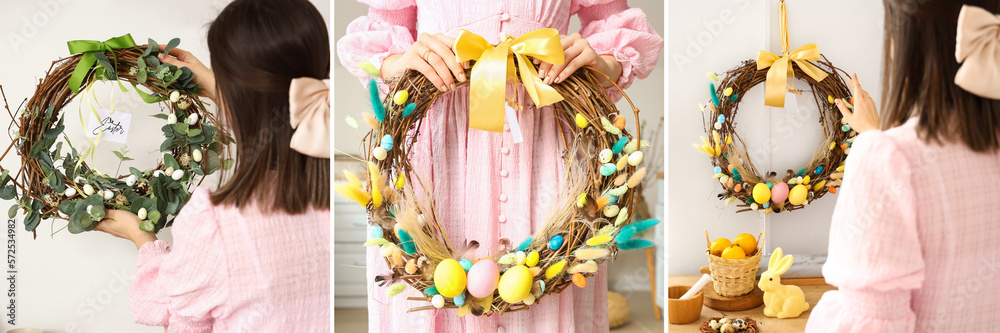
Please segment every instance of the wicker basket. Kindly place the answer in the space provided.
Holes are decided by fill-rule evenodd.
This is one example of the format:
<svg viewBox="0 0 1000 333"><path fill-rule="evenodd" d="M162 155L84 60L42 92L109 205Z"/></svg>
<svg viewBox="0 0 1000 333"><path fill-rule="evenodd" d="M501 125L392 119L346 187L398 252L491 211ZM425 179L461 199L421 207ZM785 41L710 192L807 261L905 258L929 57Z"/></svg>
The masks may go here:
<svg viewBox="0 0 1000 333"><path fill-rule="evenodd" d="M760 248L766 235L762 231L758 236L757 251L751 256L745 259L724 259L718 256L712 255L709 250L705 250L709 260L709 266L713 282L713 287L717 294L727 297L735 297L745 295L752 291L756 282L756 275L759 265L761 252ZM711 248L711 241L706 230L706 238Z"/></svg>
<svg viewBox="0 0 1000 333"><path fill-rule="evenodd" d="M748 317L741 318L748 323L748 328L744 330L740 331L740 333L758 333L759 331L756 321ZM705 333L715 333L719 332L710 328L709 322L713 320L719 320L723 317L712 317L707 321L702 323L702 324L699 328L700 332Z"/></svg>

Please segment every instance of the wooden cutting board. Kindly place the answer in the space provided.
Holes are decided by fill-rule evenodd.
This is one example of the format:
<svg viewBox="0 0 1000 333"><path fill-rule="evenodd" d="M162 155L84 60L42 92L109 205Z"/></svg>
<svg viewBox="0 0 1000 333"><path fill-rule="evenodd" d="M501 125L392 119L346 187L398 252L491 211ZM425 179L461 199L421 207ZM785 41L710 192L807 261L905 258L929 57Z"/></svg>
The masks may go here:
<svg viewBox="0 0 1000 333"><path fill-rule="evenodd" d="M745 295L734 297L728 297L717 294L711 282L703 288L704 296L704 305L712 309L720 311L740 311L752 309L763 305L763 292L756 285L750 293Z"/></svg>

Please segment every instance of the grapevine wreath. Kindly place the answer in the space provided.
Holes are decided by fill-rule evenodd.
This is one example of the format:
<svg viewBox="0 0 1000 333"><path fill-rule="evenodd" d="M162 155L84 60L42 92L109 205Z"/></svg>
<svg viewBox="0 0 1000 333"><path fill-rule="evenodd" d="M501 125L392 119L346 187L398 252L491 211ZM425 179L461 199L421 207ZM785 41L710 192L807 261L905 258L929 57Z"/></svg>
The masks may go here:
<svg viewBox="0 0 1000 333"><path fill-rule="evenodd" d="M18 199L8 214L14 216L19 208L27 212L24 222L26 230L34 232L42 219L55 218L69 221L66 228L72 234L91 230L104 218L105 208L128 210L139 215L141 229L154 232L172 224L172 216L177 214L188 200L191 188L205 176L232 165L234 160L222 158L232 137L198 98L201 87L192 81L194 76L190 70L163 63L156 58L159 53L166 53L179 44L179 39L171 40L163 52L152 38L147 45L136 45L129 34L104 41L72 41L68 43L72 56L55 61L13 123L19 129L11 145L21 157L21 166L13 177L4 169L0 186L0 198L7 200ZM122 91L127 91L122 81L128 82L147 103L161 103L162 113L153 116L166 121L162 128L164 140L159 149L163 153L163 160L150 170L130 169L129 173L122 175L109 175L93 168L84 160L92 155L100 136L81 153L63 133L68 114L62 111L71 100L90 91L92 84L99 81L117 81ZM113 153L123 162L130 159L123 148ZM146 87L151 93L142 92L135 85ZM81 104L80 119L82 124L84 111Z"/></svg>
<svg viewBox="0 0 1000 333"><path fill-rule="evenodd" d="M361 66L371 75L370 90L375 114L364 117L373 130L363 139L363 153L367 161L367 179L363 181L355 174L345 171L349 184L337 185L338 191L366 207L370 220L370 237L365 246L378 246L392 272L390 276L378 276L377 282L387 287L388 297L399 294L409 285L423 293L407 299L431 301L430 305L414 308L409 311L458 307L458 315L491 315L524 310L546 295L557 294L572 284L582 287L603 261L613 259L618 251L652 246L651 242L638 238L637 234L659 223L655 220L630 223L646 168L640 166L647 143L625 131L626 116L619 112L600 84L598 70L581 69L561 83L550 87L563 98L551 108L558 116L564 137L567 184L561 200L557 200L546 226L524 240L500 239L500 250L489 258L479 259L464 256L468 249L479 246L477 240L467 240L465 244L452 244L436 215L432 195L419 189L431 188L414 175L409 154L427 110L442 93L418 71L408 70L393 84L386 98L380 97L376 80L380 75L369 63ZM473 60L474 66L466 72L471 96L476 96L477 69L500 64L511 70L509 78L532 84L541 82L528 56L560 64L563 55L556 30L542 29L514 39L509 38L495 47L464 30L456 40L456 53L461 61ZM557 61L542 54L520 54L519 50L530 49L534 38L555 38ZM487 51L464 59L461 44L471 39ZM494 289L466 288L467 280L488 279ZM502 55L488 61L488 52L498 50ZM636 121L639 111L629 99Z"/></svg>
<svg viewBox="0 0 1000 333"><path fill-rule="evenodd" d="M816 44L808 44L789 53L784 1L780 3L783 56L779 57L769 52L761 51L757 59L744 61L741 65L725 73L721 79L714 73L707 74L712 81L709 85L710 103L701 106L705 116L705 131L710 133L711 139L702 137L702 145L694 144L696 148L710 156L715 178L722 184L723 191L717 196L730 204L739 200L740 212L763 209L765 214L800 209L827 193L835 193L842 182L845 159L857 134L846 122L834 103L836 99L847 98L852 93L840 74L848 74L831 64L818 50ZM761 83L765 83L766 106L783 107L786 92L796 94L811 93L819 108L820 118L824 138L811 160L798 172L789 169L782 176L772 170L762 175L750 158L744 141L735 127L736 116L742 99L747 91ZM786 81L789 77L800 78L809 84L808 91L789 89Z"/></svg>

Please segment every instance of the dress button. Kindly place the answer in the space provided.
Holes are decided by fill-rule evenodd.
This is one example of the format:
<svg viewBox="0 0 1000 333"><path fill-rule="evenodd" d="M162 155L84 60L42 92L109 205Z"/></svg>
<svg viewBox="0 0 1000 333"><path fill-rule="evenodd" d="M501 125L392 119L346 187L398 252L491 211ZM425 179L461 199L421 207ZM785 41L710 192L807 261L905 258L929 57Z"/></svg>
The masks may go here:
<svg viewBox="0 0 1000 333"><path fill-rule="evenodd" d="M503 127L504 131L509 131L509 126L508 124L504 124Z"/></svg>
<svg viewBox="0 0 1000 333"><path fill-rule="evenodd" d="M511 18L510 17L508 13L502 13L500 17L501 20L503 21L507 21Z"/></svg>
<svg viewBox="0 0 1000 333"><path fill-rule="evenodd" d="M508 154L509 154L510 151L509 148L505 147L502 147L500 150L501 153L505 155Z"/></svg>
<svg viewBox="0 0 1000 333"><path fill-rule="evenodd" d="M502 202L506 202L508 199L506 195L504 194L500 194L499 196L499 200Z"/></svg>
<svg viewBox="0 0 1000 333"><path fill-rule="evenodd" d="M500 174L502 177L507 177L509 174L507 170L502 170L501 169Z"/></svg>
<svg viewBox="0 0 1000 333"><path fill-rule="evenodd" d="M507 220L507 218L503 215L499 215L498 219L500 223L505 223Z"/></svg>

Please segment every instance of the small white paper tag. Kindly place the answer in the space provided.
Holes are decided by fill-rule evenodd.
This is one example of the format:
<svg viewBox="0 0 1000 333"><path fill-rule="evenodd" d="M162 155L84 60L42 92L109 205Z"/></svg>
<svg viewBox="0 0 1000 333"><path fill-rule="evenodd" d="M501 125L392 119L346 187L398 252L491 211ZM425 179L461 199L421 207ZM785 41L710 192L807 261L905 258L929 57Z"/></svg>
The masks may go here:
<svg viewBox="0 0 1000 333"><path fill-rule="evenodd" d="M101 140L105 140L125 144L127 139L132 114L123 112L114 112L104 109L95 109L100 116L99 120L93 113L89 113L89 119L87 125L87 131L86 135L91 138L96 138L103 131L101 135Z"/></svg>
<svg viewBox="0 0 1000 333"><path fill-rule="evenodd" d="M510 130L514 145L523 141L523 137L518 123L517 116L517 111L507 104L505 104L505 115L506 121Z"/></svg>
<svg viewBox="0 0 1000 333"><path fill-rule="evenodd" d="M786 113L791 114L798 114L800 110L799 111L799 106L797 103L796 94L786 91L785 101L784 102L784 106Z"/></svg>

